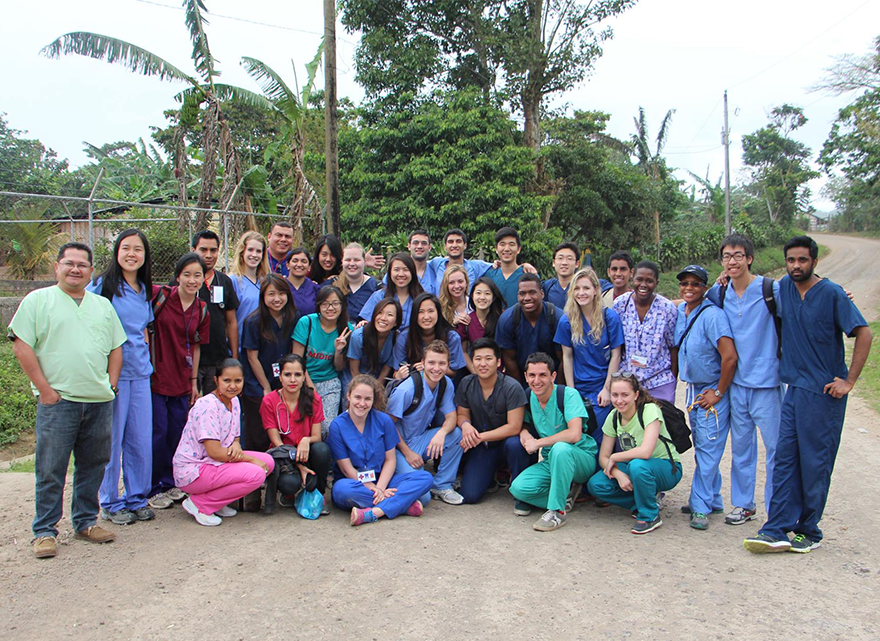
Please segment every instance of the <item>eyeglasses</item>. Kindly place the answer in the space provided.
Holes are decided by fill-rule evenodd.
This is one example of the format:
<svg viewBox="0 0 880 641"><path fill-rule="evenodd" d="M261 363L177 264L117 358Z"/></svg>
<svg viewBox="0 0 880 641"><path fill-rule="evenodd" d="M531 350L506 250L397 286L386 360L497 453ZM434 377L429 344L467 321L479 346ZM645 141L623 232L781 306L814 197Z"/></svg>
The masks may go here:
<svg viewBox="0 0 880 641"><path fill-rule="evenodd" d="M731 253L723 253L721 258L722 262L726 263L732 260L739 261L743 260L747 255L743 252L735 252Z"/></svg>
<svg viewBox="0 0 880 641"><path fill-rule="evenodd" d="M610 375L612 379L618 378L631 379L635 378L635 374L631 372L615 372Z"/></svg>
<svg viewBox="0 0 880 641"><path fill-rule="evenodd" d="M59 265L67 269L73 269L86 270L90 268L92 264L86 263L76 263L69 261L59 261Z"/></svg>
<svg viewBox="0 0 880 641"><path fill-rule="evenodd" d="M337 309L341 308L341 302L325 302L320 305L320 309L324 309L328 310Z"/></svg>
<svg viewBox="0 0 880 641"><path fill-rule="evenodd" d="M680 284L680 288L684 289L688 288L695 289L699 288L706 287L706 284L700 281L685 281L678 283Z"/></svg>

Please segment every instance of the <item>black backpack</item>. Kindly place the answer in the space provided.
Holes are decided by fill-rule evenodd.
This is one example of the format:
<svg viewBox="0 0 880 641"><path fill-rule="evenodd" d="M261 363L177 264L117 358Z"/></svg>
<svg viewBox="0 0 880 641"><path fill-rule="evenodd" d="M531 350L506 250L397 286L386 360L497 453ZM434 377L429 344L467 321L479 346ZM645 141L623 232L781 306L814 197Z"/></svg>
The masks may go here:
<svg viewBox="0 0 880 641"><path fill-rule="evenodd" d="M551 329L551 338L555 336L556 329L558 324L558 317L556 311L556 306L551 303L543 302L544 308L547 313L547 319ZM520 305L518 303L513 306L513 313L512 324L514 333L517 331L522 321L524 314Z"/></svg>
<svg viewBox="0 0 880 641"><path fill-rule="evenodd" d="M687 424L684 412L667 401L660 399L654 399L653 402L660 408L667 431L671 438L666 438L661 434L658 438L664 445L674 470L675 466L671 451L669 447L670 443L674 446L679 453L684 453L692 447L691 432ZM620 413L615 409L612 423L617 437L620 423ZM640 406L637 411L637 415L640 425L644 430L644 406Z"/></svg>
<svg viewBox="0 0 880 641"><path fill-rule="evenodd" d="M589 435L593 433L598 427L598 421L591 402L587 399L582 399L588 414L587 419L582 422L582 433ZM567 386L563 385L556 385L556 392L555 394L557 407L567 425L567 422L565 418L564 401L565 390ZM538 437L533 425L531 431L533 436Z"/></svg>
<svg viewBox="0 0 880 641"><path fill-rule="evenodd" d="M768 311L773 319L778 341L777 358L781 358L781 327L782 325L781 318L778 313L776 302L773 293L773 279L763 275L762 280L762 296ZM717 295L710 298L718 307L723 309L726 292L730 285L729 282L727 285L720 287Z"/></svg>
<svg viewBox="0 0 880 641"><path fill-rule="evenodd" d="M403 412L403 416L408 416L416 411L422 400L424 393L424 383L420 372L413 370L408 378L412 378L414 382L414 396L408 408ZM435 411L439 409L442 399L445 394L447 382L446 375L439 383L436 391L435 400ZM386 398L390 398L392 391L401 385L404 381L409 380L405 378L390 381L386 387Z"/></svg>
<svg viewBox="0 0 880 641"><path fill-rule="evenodd" d="M171 286L163 285L153 298L151 304L154 320L147 324L147 329L149 336L149 349L151 364L155 374L157 362L155 336L155 321L163 308L172 290ZM200 336L197 328L203 323L208 312L206 303L196 296L193 304L201 305L200 319L199 323L194 334L194 339L195 343L200 343Z"/></svg>

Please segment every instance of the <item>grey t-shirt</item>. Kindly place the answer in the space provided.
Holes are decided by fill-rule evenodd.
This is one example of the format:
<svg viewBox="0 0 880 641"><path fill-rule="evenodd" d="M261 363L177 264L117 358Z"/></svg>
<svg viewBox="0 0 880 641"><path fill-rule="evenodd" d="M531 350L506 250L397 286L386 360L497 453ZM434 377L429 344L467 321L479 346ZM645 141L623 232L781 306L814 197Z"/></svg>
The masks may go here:
<svg viewBox="0 0 880 641"><path fill-rule="evenodd" d="M463 379L455 393L455 406L470 409L471 418L470 422L479 432L483 432L495 429L507 423L507 411L526 406L528 400L520 383L509 376L499 373L495 386L487 401L484 397L478 376L474 374L468 375Z"/></svg>

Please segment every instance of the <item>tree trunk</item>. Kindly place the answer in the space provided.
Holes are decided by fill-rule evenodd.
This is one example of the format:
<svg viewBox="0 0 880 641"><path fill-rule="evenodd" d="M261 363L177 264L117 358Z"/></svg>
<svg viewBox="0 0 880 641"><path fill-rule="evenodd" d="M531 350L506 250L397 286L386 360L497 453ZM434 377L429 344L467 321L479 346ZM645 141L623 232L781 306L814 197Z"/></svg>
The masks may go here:
<svg viewBox="0 0 880 641"><path fill-rule="evenodd" d="M220 114L219 101L213 96L208 96L208 105L202 126L202 139L203 161L201 175L201 186L200 193L197 203L197 208L210 208L212 204L214 185L217 169L217 158L219 138L219 122ZM206 229L209 219L207 212L197 212L195 226L196 232Z"/></svg>
<svg viewBox="0 0 880 641"><path fill-rule="evenodd" d="M335 0L324 0L324 11L325 33L324 39L325 73L325 151L326 173L326 206L329 225L328 232L340 236L340 213L339 190L337 106L336 59L336 39L335 32L336 10Z"/></svg>
<svg viewBox="0 0 880 641"><path fill-rule="evenodd" d="M175 147L174 172L178 182L178 205L185 208L188 204L187 181L187 165L185 131L182 124L178 122L178 128L175 134ZM178 223L179 231L183 233L188 233L190 221L190 212L187 210L180 210L178 214Z"/></svg>

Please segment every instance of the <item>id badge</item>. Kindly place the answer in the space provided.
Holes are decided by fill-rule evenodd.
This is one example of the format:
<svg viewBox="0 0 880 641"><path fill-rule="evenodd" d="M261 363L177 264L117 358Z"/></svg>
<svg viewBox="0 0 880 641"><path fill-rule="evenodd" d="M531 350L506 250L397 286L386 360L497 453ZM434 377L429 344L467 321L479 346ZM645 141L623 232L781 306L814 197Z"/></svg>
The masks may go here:
<svg viewBox="0 0 880 641"><path fill-rule="evenodd" d="M358 471L357 476L357 480L362 483L369 482L375 482L376 478L375 471L373 470L366 470L362 471Z"/></svg>
<svg viewBox="0 0 880 641"><path fill-rule="evenodd" d="M280 377L280 367L279 363L275 362L277 363L272 363L272 369L273 375L276 379Z"/></svg>
<svg viewBox="0 0 880 641"><path fill-rule="evenodd" d="M185 362L187 367L191 369L193 368L193 359L191 355L186 355L185 358Z"/></svg>
<svg viewBox="0 0 880 641"><path fill-rule="evenodd" d="M648 357L640 354L633 354L631 357L631 365L638 367L647 367L648 361Z"/></svg>
<svg viewBox="0 0 880 641"><path fill-rule="evenodd" d="M211 291L211 303L220 304L224 303L224 290L223 286L212 286Z"/></svg>

